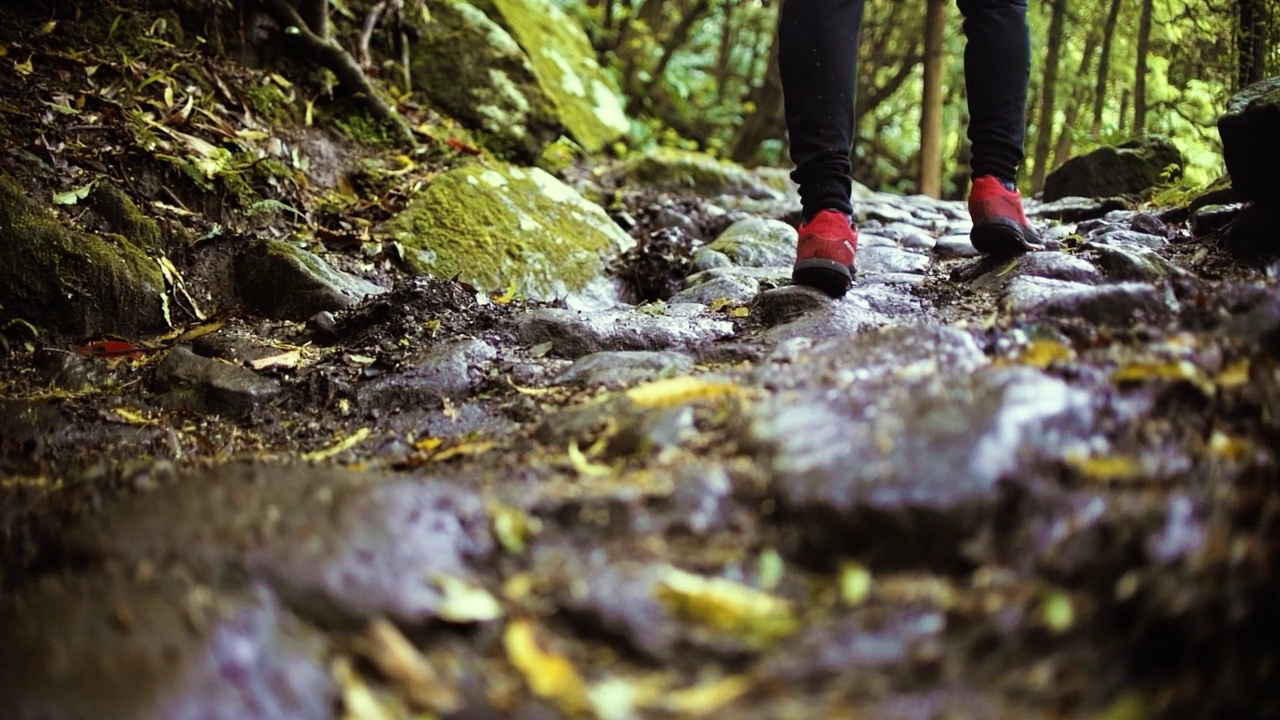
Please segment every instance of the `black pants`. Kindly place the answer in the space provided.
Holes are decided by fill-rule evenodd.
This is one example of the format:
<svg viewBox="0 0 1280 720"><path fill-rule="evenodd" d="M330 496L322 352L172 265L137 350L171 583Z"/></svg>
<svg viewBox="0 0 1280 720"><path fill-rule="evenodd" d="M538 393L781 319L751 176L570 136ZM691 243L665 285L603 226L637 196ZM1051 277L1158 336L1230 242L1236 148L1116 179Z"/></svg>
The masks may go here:
<svg viewBox="0 0 1280 720"><path fill-rule="evenodd" d="M791 175L799 185L806 219L824 208L851 213L850 151L855 119L853 115L856 69L857 39L863 13L863 0L783 0L779 25L779 57L791 154L797 169ZM964 62L970 117L968 132L972 147L971 169L974 176L990 175L1012 182L1023 157L1024 115L1030 67L1030 49L1026 0L958 0L967 39ZM925 0L888 0L892 2L921 2Z"/></svg>

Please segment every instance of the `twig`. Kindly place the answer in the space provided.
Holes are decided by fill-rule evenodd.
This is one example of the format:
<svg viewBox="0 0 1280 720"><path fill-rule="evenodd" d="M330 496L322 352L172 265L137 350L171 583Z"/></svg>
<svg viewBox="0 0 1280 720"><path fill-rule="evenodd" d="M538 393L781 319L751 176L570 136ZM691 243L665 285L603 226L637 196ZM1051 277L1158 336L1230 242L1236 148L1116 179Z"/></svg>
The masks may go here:
<svg viewBox="0 0 1280 720"><path fill-rule="evenodd" d="M365 18L357 49L357 61L363 67L371 67L372 63L370 45L373 34L381 20L382 15L387 5L387 0L381 0L372 7Z"/></svg>

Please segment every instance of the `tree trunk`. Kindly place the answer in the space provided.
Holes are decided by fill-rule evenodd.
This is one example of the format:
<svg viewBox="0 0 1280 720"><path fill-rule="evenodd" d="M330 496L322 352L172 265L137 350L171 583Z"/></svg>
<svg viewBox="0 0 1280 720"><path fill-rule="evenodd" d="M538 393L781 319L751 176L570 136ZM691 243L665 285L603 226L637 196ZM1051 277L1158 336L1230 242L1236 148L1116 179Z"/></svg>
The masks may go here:
<svg viewBox="0 0 1280 720"><path fill-rule="evenodd" d="M1238 89L1262 80L1265 74L1267 26L1265 0L1236 0L1236 6L1238 27L1236 42L1236 84Z"/></svg>
<svg viewBox="0 0 1280 720"><path fill-rule="evenodd" d="M322 39L326 39L330 36L329 23L329 13L328 0L298 0L296 6L299 15L313 34Z"/></svg>
<svg viewBox="0 0 1280 720"><path fill-rule="evenodd" d="M1052 163L1046 169L1051 170L1068 159L1075 134L1075 125L1082 104L1087 101L1087 94L1083 100L1078 94L1073 96L1066 108L1062 128L1058 135L1058 140L1054 150ZM1091 32L1087 37L1080 64L1077 74L1077 78L1084 78L1088 76L1093 56L1099 41L1099 33ZM1079 87L1077 93L1087 93L1087 88Z"/></svg>
<svg viewBox="0 0 1280 720"><path fill-rule="evenodd" d="M1154 0L1143 0L1142 10L1138 30L1134 95L1134 110L1133 135L1142 135L1145 131L1145 117L1147 109L1146 96L1146 77L1148 62L1149 44Z"/></svg>
<svg viewBox="0 0 1280 720"><path fill-rule="evenodd" d="M923 63L923 85L920 130L921 136L919 190L922 194L932 197L939 197L941 193L942 90L944 27L946 0L928 0L925 19L925 33Z"/></svg>
<svg viewBox="0 0 1280 720"><path fill-rule="evenodd" d="M1052 140L1058 77L1058 72L1067 8L1067 0L1053 0L1051 21L1046 45L1039 120L1036 124L1036 141L1033 159L1031 182L1033 192L1041 189L1046 174Z"/></svg>
<svg viewBox="0 0 1280 720"><path fill-rule="evenodd" d="M755 106L755 111L745 119L734 140L729 153L731 159L740 163L750 163L755 157L761 143L772 137L781 137L784 131L783 98L780 71L778 65L779 42L775 31L770 47L767 69L763 81L750 93L750 100Z"/></svg>
<svg viewBox="0 0 1280 720"><path fill-rule="evenodd" d="M1097 135L1100 131L1105 99L1113 37L1122 0L1112 0L1107 21L1103 28L1103 38L1094 97L1093 120L1091 130L1093 135Z"/></svg>

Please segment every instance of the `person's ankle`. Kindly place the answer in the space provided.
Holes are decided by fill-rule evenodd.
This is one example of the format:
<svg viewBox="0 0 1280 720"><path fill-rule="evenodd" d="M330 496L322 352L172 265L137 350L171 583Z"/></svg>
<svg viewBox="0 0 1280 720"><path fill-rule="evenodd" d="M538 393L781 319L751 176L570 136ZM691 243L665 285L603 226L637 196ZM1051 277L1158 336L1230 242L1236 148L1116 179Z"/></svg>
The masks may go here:
<svg viewBox="0 0 1280 720"><path fill-rule="evenodd" d="M993 179L1008 191L1012 192L1016 192L1018 191L1016 183L1012 180L995 175L986 175L982 176L977 176L973 179L976 180L982 177L988 177Z"/></svg>

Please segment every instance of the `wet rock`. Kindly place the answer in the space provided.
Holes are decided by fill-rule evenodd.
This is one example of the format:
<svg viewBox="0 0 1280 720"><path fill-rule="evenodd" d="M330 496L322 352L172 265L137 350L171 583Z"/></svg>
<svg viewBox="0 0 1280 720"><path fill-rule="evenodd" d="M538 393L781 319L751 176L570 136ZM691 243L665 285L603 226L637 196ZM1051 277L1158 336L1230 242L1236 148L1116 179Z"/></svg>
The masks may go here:
<svg viewBox="0 0 1280 720"><path fill-rule="evenodd" d="M1092 284L1102 281L1102 276L1093 264L1080 257L1060 252L1047 251L1023 254L1011 261L1000 261L1000 266L984 274L971 283L975 289L991 292L1004 288L1019 278L1042 278Z"/></svg>
<svg viewBox="0 0 1280 720"><path fill-rule="evenodd" d="M0 618L7 638L0 645L0 716L13 719L76 720L83 718L172 720L198 717L213 720L329 720L336 691L326 668L324 641L282 609L266 589L216 590L168 575L147 580L126 579L114 574L95 573L41 582L0 600Z"/></svg>
<svg viewBox="0 0 1280 720"><path fill-rule="evenodd" d="M681 471L675 481L675 487L670 498L669 528L683 529L699 537L727 525L732 507L732 483L724 468L713 465L687 467Z"/></svg>
<svg viewBox="0 0 1280 720"><path fill-rule="evenodd" d="M910 274L922 274L926 272L931 263L930 256L908 251L895 247L873 247L859 248L855 262L859 276L864 276L905 273Z"/></svg>
<svg viewBox="0 0 1280 720"><path fill-rule="evenodd" d="M180 406L202 414L241 416L277 396L282 388L276 380L260 376L247 368L196 355L186 346L174 346L156 370L156 378L165 392L162 400L165 404Z"/></svg>
<svg viewBox="0 0 1280 720"><path fill-rule="evenodd" d="M936 241L933 251L936 256L945 259L976 257L982 254L973 246L968 234L945 235Z"/></svg>
<svg viewBox="0 0 1280 720"><path fill-rule="evenodd" d="M1158 236L1170 239L1176 235L1177 231L1165 222L1151 213L1139 212L1132 216L1129 223L1129 228L1134 231Z"/></svg>
<svg viewBox="0 0 1280 720"><path fill-rule="evenodd" d="M909 250L928 251L933 249L937 241L931 233L915 224L895 222L882 227L878 232L892 238L902 247Z"/></svg>
<svg viewBox="0 0 1280 720"><path fill-rule="evenodd" d="M870 220L875 220L884 223L905 223L910 224L914 218L910 211L896 207L885 202L867 202L859 204L855 211L854 218L856 224L860 226L866 224Z"/></svg>
<svg viewBox="0 0 1280 720"><path fill-rule="evenodd" d="M111 232L122 236L134 246L153 253L164 254L167 249L164 235L155 220L142 214L132 199L110 181L102 180L97 183L91 193L93 211L101 217Z"/></svg>
<svg viewBox="0 0 1280 720"><path fill-rule="evenodd" d="M35 364L48 387L58 388L71 392L75 392L100 385L109 376L106 364L99 359L78 355L46 350L35 352L34 358Z"/></svg>
<svg viewBox="0 0 1280 720"><path fill-rule="evenodd" d="M654 225L656 229L676 229L692 238L701 238L701 231L697 223L688 215L672 207L663 207L654 218Z"/></svg>
<svg viewBox="0 0 1280 720"><path fill-rule="evenodd" d="M1029 218L1050 219L1066 222L1075 222L1100 217L1113 210L1127 208L1127 202L1122 198L1065 197L1050 202L1036 203L1027 203L1026 213Z"/></svg>
<svg viewBox="0 0 1280 720"><path fill-rule="evenodd" d="M81 337L115 334L130 337L165 326L165 287L160 268L143 247L136 246L122 236L99 236L82 233L63 226L53 213L29 197L24 189L7 175L0 173L0 304L6 316Z"/></svg>
<svg viewBox="0 0 1280 720"><path fill-rule="evenodd" d="M1131 282L1096 286L1062 280L1031 277L1022 277L1012 281L1005 292L1004 300L1009 310L1015 314L1051 318L1080 318L1087 322L1118 327L1126 327L1143 322L1159 324L1164 322L1173 314L1161 292L1151 285Z"/></svg>
<svg viewBox="0 0 1280 720"><path fill-rule="evenodd" d="M760 282L757 278L731 273L699 273L697 277L701 280L674 294L668 300L673 303L696 303L707 305L716 300L726 300L738 302L745 301L755 296L759 290Z"/></svg>
<svg viewBox="0 0 1280 720"><path fill-rule="evenodd" d="M426 190L412 200L408 208L385 225L386 231L406 248L408 265L413 272L447 278L457 276L483 290L509 288L531 299L548 301L581 298L585 306L604 307L617 300L617 288L604 276L608 260L636 244L608 216L603 209L542 170L492 163L459 168L437 176Z"/></svg>
<svg viewBox="0 0 1280 720"><path fill-rule="evenodd" d="M236 264L237 286L242 297L257 310L270 317L301 321L319 312L349 309L368 297L385 293L383 288L360 278L334 269L326 261L312 253L283 241L271 240L252 247L239 257Z"/></svg>
<svg viewBox="0 0 1280 720"><path fill-rule="evenodd" d="M1003 482L1027 482L1035 457L1062 434L1082 431L1090 417L1088 396L1056 379L1027 368L987 368L968 373L944 370L919 381L856 381L834 390L817 389L779 397L757 409L747 437L771 469L774 495L822 549L845 552L863 547L885 562L900 563L928 557L931 564L960 555L962 542L996 523Z"/></svg>
<svg viewBox="0 0 1280 720"><path fill-rule="evenodd" d="M693 358L682 353L645 351L614 351L595 353L581 357L555 379L556 384L621 389L668 374L686 374L693 368Z"/></svg>
<svg viewBox="0 0 1280 720"><path fill-rule="evenodd" d="M631 562L611 563L596 562L584 567L578 567L570 571L571 575L586 581L565 583L568 590L559 601L567 610L615 636L623 639L636 651L658 662L671 662L685 643L686 629L674 620L658 599L656 590L663 575L664 567Z"/></svg>
<svg viewBox="0 0 1280 720"><path fill-rule="evenodd" d="M383 615L411 624L433 618L444 596L437 582L441 576L469 580L471 564L487 557L493 546L483 501L457 487L429 481L379 479L318 467L231 466L196 474L148 493L127 497L108 506L69 541L85 556L164 565L176 561L203 573L240 572L269 584L292 609L317 622L336 624Z"/></svg>
<svg viewBox="0 0 1280 720"><path fill-rule="evenodd" d="M922 324L879 327L850 335L821 338L795 357L781 344L767 363L761 363L751 375L755 382L774 388L794 388L816 383L843 386L872 379L915 379L943 370L960 373L972 372L987 365L989 361L971 335L958 329L941 325Z"/></svg>
<svg viewBox="0 0 1280 720"><path fill-rule="evenodd" d="M759 218L748 218L734 223L712 243L707 248L723 253L736 265L763 267L768 266L781 267L790 266L795 257L796 229L782 221Z"/></svg>
<svg viewBox="0 0 1280 720"><path fill-rule="evenodd" d="M278 354L282 351L266 344L262 340L237 331L224 328L207 335L202 336L193 340L190 347L195 354L205 357L222 359L235 364L242 364L245 362Z"/></svg>
<svg viewBox="0 0 1280 720"><path fill-rule="evenodd" d="M784 678L794 681L818 679L845 674L854 668L863 671L900 666L904 670L908 669L914 647L937 638L946 628L946 618L940 611L896 612L882 622L872 625L857 618L821 623L812 626L766 663L768 676Z"/></svg>
<svg viewBox="0 0 1280 720"><path fill-rule="evenodd" d="M467 396L484 377L484 368L497 357L497 350L486 342L475 339L463 339L442 344L406 362L407 369L378 377L360 388L358 395L362 406L370 408L385 408L433 404L442 397L457 398Z"/></svg>
<svg viewBox="0 0 1280 720"><path fill-rule="evenodd" d="M766 338L776 343L798 338L804 338L816 341L858 333L871 328L888 324L915 323L921 321L924 311L922 303L907 292L889 285L858 283L840 301L832 302L821 308L803 315L797 319L772 328L765 333Z"/></svg>
<svg viewBox="0 0 1280 720"><path fill-rule="evenodd" d="M1223 154L1233 187L1243 199L1270 202L1280 199L1280 181L1276 176L1275 168L1280 165L1280 138L1276 137L1275 128L1280 126L1280 77L1273 77L1251 85L1241 90L1229 101L1226 112L1218 121L1218 128L1223 144Z"/></svg>
<svg viewBox="0 0 1280 720"><path fill-rule="evenodd" d="M695 251L692 263L692 270L699 272L719 268L729 267L733 265L733 261L728 256L723 253L704 247Z"/></svg>
<svg viewBox="0 0 1280 720"><path fill-rule="evenodd" d="M832 299L820 291L804 286L794 285L768 290L760 293L753 298L748 306L752 321L766 327L771 327L792 321L810 312L830 306Z"/></svg>
<svg viewBox="0 0 1280 720"><path fill-rule="evenodd" d="M1169 244L1163 236L1112 227L1104 227L1090 234L1090 240L1096 243L1103 243L1145 248L1159 248Z"/></svg>
<svg viewBox="0 0 1280 720"><path fill-rule="evenodd" d="M1172 278L1189 278L1190 274L1178 266L1157 253L1144 248L1119 246L1091 243L1087 246L1096 255L1098 266L1109 280L1134 281L1150 284L1162 283Z"/></svg>
<svg viewBox="0 0 1280 720"><path fill-rule="evenodd" d="M307 320L306 327L316 341L325 344L336 341L341 335L334 315L328 311L320 311Z"/></svg>
<svg viewBox="0 0 1280 720"><path fill-rule="evenodd" d="M1191 231L1196 238L1220 232L1241 214L1244 205L1240 203L1225 205L1209 205L1199 208L1191 214Z"/></svg>
<svg viewBox="0 0 1280 720"><path fill-rule="evenodd" d="M1045 178L1043 198L1050 202L1068 197L1100 197L1129 194L1142 194L1169 178L1166 171L1172 166L1175 170L1174 178L1180 177L1184 162L1180 152L1169 139L1155 135L1147 135L1115 147L1101 147L1087 154L1069 159Z"/></svg>
<svg viewBox="0 0 1280 720"><path fill-rule="evenodd" d="M616 310L590 313L559 309L540 309L526 312L518 322L517 333L520 340L530 346L551 341L553 354L569 358L576 358L593 353L609 350L686 350L733 334L733 323L701 314L690 317Z"/></svg>

